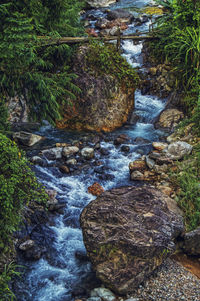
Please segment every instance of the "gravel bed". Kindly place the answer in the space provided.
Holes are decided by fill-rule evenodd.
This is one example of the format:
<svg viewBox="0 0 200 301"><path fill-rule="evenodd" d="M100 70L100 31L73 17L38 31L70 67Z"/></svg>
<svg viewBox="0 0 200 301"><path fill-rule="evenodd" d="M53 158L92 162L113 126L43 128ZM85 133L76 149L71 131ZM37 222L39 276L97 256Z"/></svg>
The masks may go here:
<svg viewBox="0 0 200 301"><path fill-rule="evenodd" d="M195 276L189 272L182 266L178 263L172 259L167 259L163 265L142 285L138 288L137 292L128 298L133 298L138 301L183 301L181 300L190 301L200 301L200 279Z"/></svg>

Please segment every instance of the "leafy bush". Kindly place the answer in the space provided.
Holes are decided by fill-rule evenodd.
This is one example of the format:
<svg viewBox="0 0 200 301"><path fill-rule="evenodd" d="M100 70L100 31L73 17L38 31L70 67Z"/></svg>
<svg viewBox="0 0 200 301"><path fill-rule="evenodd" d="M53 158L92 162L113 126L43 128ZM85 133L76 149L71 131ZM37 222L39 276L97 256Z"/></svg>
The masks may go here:
<svg viewBox="0 0 200 301"><path fill-rule="evenodd" d="M101 75L108 74L115 76L118 80L121 85L126 88L133 87L137 87L139 80L139 78L134 68L131 67L127 62L117 51L115 46L111 44L105 44L101 42L91 41L89 51L87 57L87 67L92 70L96 69L95 70L97 75Z"/></svg>
<svg viewBox="0 0 200 301"><path fill-rule="evenodd" d="M8 120L7 122L8 114L7 109L3 101L1 99L0 101L0 133L4 133L8 131L9 131L10 127Z"/></svg>
<svg viewBox="0 0 200 301"><path fill-rule="evenodd" d="M177 201L181 209L183 210L184 214L186 229L189 231L193 230L199 226L200 226L200 145L198 145L193 155L188 157L187 159L177 165L177 170L172 176L172 183L178 188Z"/></svg>
<svg viewBox="0 0 200 301"><path fill-rule="evenodd" d="M67 0L48 0L12 1L1 1L0 9L0 93L6 97L18 95L24 95L28 101L31 109L31 117L34 119L48 119L51 123L60 118L59 105L60 102L71 102L75 97L75 93L81 91L72 83L76 75L70 73L69 66L73 47L66 45L60 45L48 46L48 40L58 38L62 36L75 36L81 32L81 28L78 15L80 8L79 1ZM45 37L46 43L41 37Z"/></svg>
<svg viewBox="0 0 200 301"><path fill-rule="evenodd" d="M200 93L200 71L199 67L200 61L200 2L193 0L157 0L158 3L163 5L167 10L164 16L160 17L157 23L157 34L160 39L151 43L151 47L152 51L157 58L163 62L170 62L177 77L177 85L176 90L180 90L183 95L181 104L192 119L189 122L195 121L196 132L198 132L199 126L199 118L200 118L198 101ZM193 115L195 111L195 117Z"/></svg>
<svg viewBox="0 0 200 301"><path fill-rule="evenodd" d="M47 198L43 188L37 181L35 177L28 164L27 160L22 152L18 148L15 143L2 134L0 134L0 251L5 253L9 251L9 244L12 240L11 235L17 228L21 220L21 211L24 205L29 203L32 199L38 202L45 202Z"/></svg>

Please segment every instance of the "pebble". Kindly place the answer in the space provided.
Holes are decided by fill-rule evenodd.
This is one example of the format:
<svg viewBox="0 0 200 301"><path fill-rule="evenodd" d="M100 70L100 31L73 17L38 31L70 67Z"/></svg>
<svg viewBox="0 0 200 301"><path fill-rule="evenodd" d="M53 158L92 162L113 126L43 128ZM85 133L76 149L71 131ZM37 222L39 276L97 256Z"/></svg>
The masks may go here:
<svg viewBox="0 0 200 301"><path fill-rule="evenodd" d="M130 299L135 298L139 301L179 301L183 300L188 301L200 301L200 280L195 276L189 272L181 265L172 259L168 258L158 269L143 285L138 288L137 292L130 297Z"/></svg>

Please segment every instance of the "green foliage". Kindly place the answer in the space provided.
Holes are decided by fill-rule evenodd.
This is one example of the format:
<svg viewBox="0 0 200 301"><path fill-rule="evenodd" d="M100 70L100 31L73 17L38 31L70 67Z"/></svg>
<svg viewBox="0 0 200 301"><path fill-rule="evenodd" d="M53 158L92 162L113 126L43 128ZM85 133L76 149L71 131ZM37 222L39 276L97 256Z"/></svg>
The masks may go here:
<svg viewBox="0 0 200 301"><path fill-rule="evenodd" d="M7 122L8 114L7 109L3 101L1 99L0 102L0 133L4 133L9 131L10 127L8 120Z"/></svg>
<svg viewBox="0 0 200 301"><path fill-rule="evenodd" d="M17 266L12 262L8 265L5 265L3 270L1 274L0 275L0 300L3 301L11 301L16 300L15 296L11 290L8 284L11 280L13 276L20 276L20 273L16 271Z"/></svg>
<svg viewBox="0 0 200 301"><path fill-rule="evenodd" d="M199 117L200 119L198 99L200 92L200 70L199 66L200 62L200 2L193 0L166 0L168 1L161 0L157 0L158 3L163 5L167 10L165 15L158 19L157 33L160 39L157 41L151 43L151 47L155 56L164 62L170 62L177 77L177 85L176 89L181 91L185 95L182 99L182 105L191 118L189 122L195 121L196 132L199 131Z"/></svg>
<svg viewBox="0 0 200 301"><path fill-rule="evenodd" d="M172 181L174 186L178 187L178 191L177 200L180 207L183 210L184 214L186 228L188 231L193 230L199 226L200 226L200 145L198 145L192 156L190 156L185 160L177 165L177 170L172 176Z"/></svg>
<svg viewBox="0 0 200 301"><path fill-rule="evenodd" d="M135 71L120 54L116 51L116 47L110 43L106 45L100 42L92 41L90 45L89 51L87 57L87 67L93 71L95 69L96 74L99 75L109 74L115 76L118 80L121 85L127 89L131 87L135 87L136 88L139 82L139 77Z"/></svg>
<svg viewBox="0 0 200 301"><path fill-rule="evenodd" d="M27 160L22 152L18 148L14 142L13 142L4 135L0 134L0 251L6 253L9 249L9 244L11 240L11 235L17 228L21 220L21 211L24 205L29 203L32 200L42 203L45 203L47 197L43 187L38 183L33 173L28 165Z"/></svg>
<svg viewBox="0 0 200 301"><path fill-rule="evenodd" d="M200 47L200 5L195 4L192 0L183 1L177 0L171 0L164 3L167 4L168 12L164 17L159 19L158 28L158 35L160 39L155 45L155 52L159 56L173 64L175 70L179 76L179 81L182 89L183 86L187 90L193 88L199 89L199 73ZM157 1L160 3L164 1Z"/></svg>
<svg viewBox="0 0 200 301"><path fill-rule="evenodd" d="M69 71L70 59L72 52L72 47L65 45L45 46L40 37L43 36L48 40L50 38L58 38L62 36L75 36L81 32L78 13L80 9L79 1L65 0L49 0L45 1L39 0L29 0L9 1L7 0L0 3L0 93L5 96L24 95L27 99L31 107L33 119L48 119L51 123L60 118L59 107L59 102L69 102L75 98L75 93L81 91L72 83L75 76Z"/></svg>

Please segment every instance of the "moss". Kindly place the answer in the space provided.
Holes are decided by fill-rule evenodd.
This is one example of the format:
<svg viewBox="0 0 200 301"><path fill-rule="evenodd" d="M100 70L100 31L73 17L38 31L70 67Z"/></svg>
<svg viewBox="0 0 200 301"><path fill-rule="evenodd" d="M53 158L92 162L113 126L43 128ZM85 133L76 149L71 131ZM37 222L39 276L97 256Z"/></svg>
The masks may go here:
<svg viewBox="0 0 200 301"><path fill-rule="evenodd" d="M101 42L92 41L89 46L89 50L86 59L86 64L89 72L90 72L96 76L104 76L107 74L112 76L117 79L121 87L126 89L131 88L136 88L139 83L139 78L134 68L132 68L122 56L117 51L115 46L111 44L105 44Z"/></svg>
<svg viewBox="0 0 200 301"><path fill-rule="evenodd" d="M156 7L146 7L142 10L144 14L145 13L151 15L162 15L164 12L162 8Z"/></svg>

